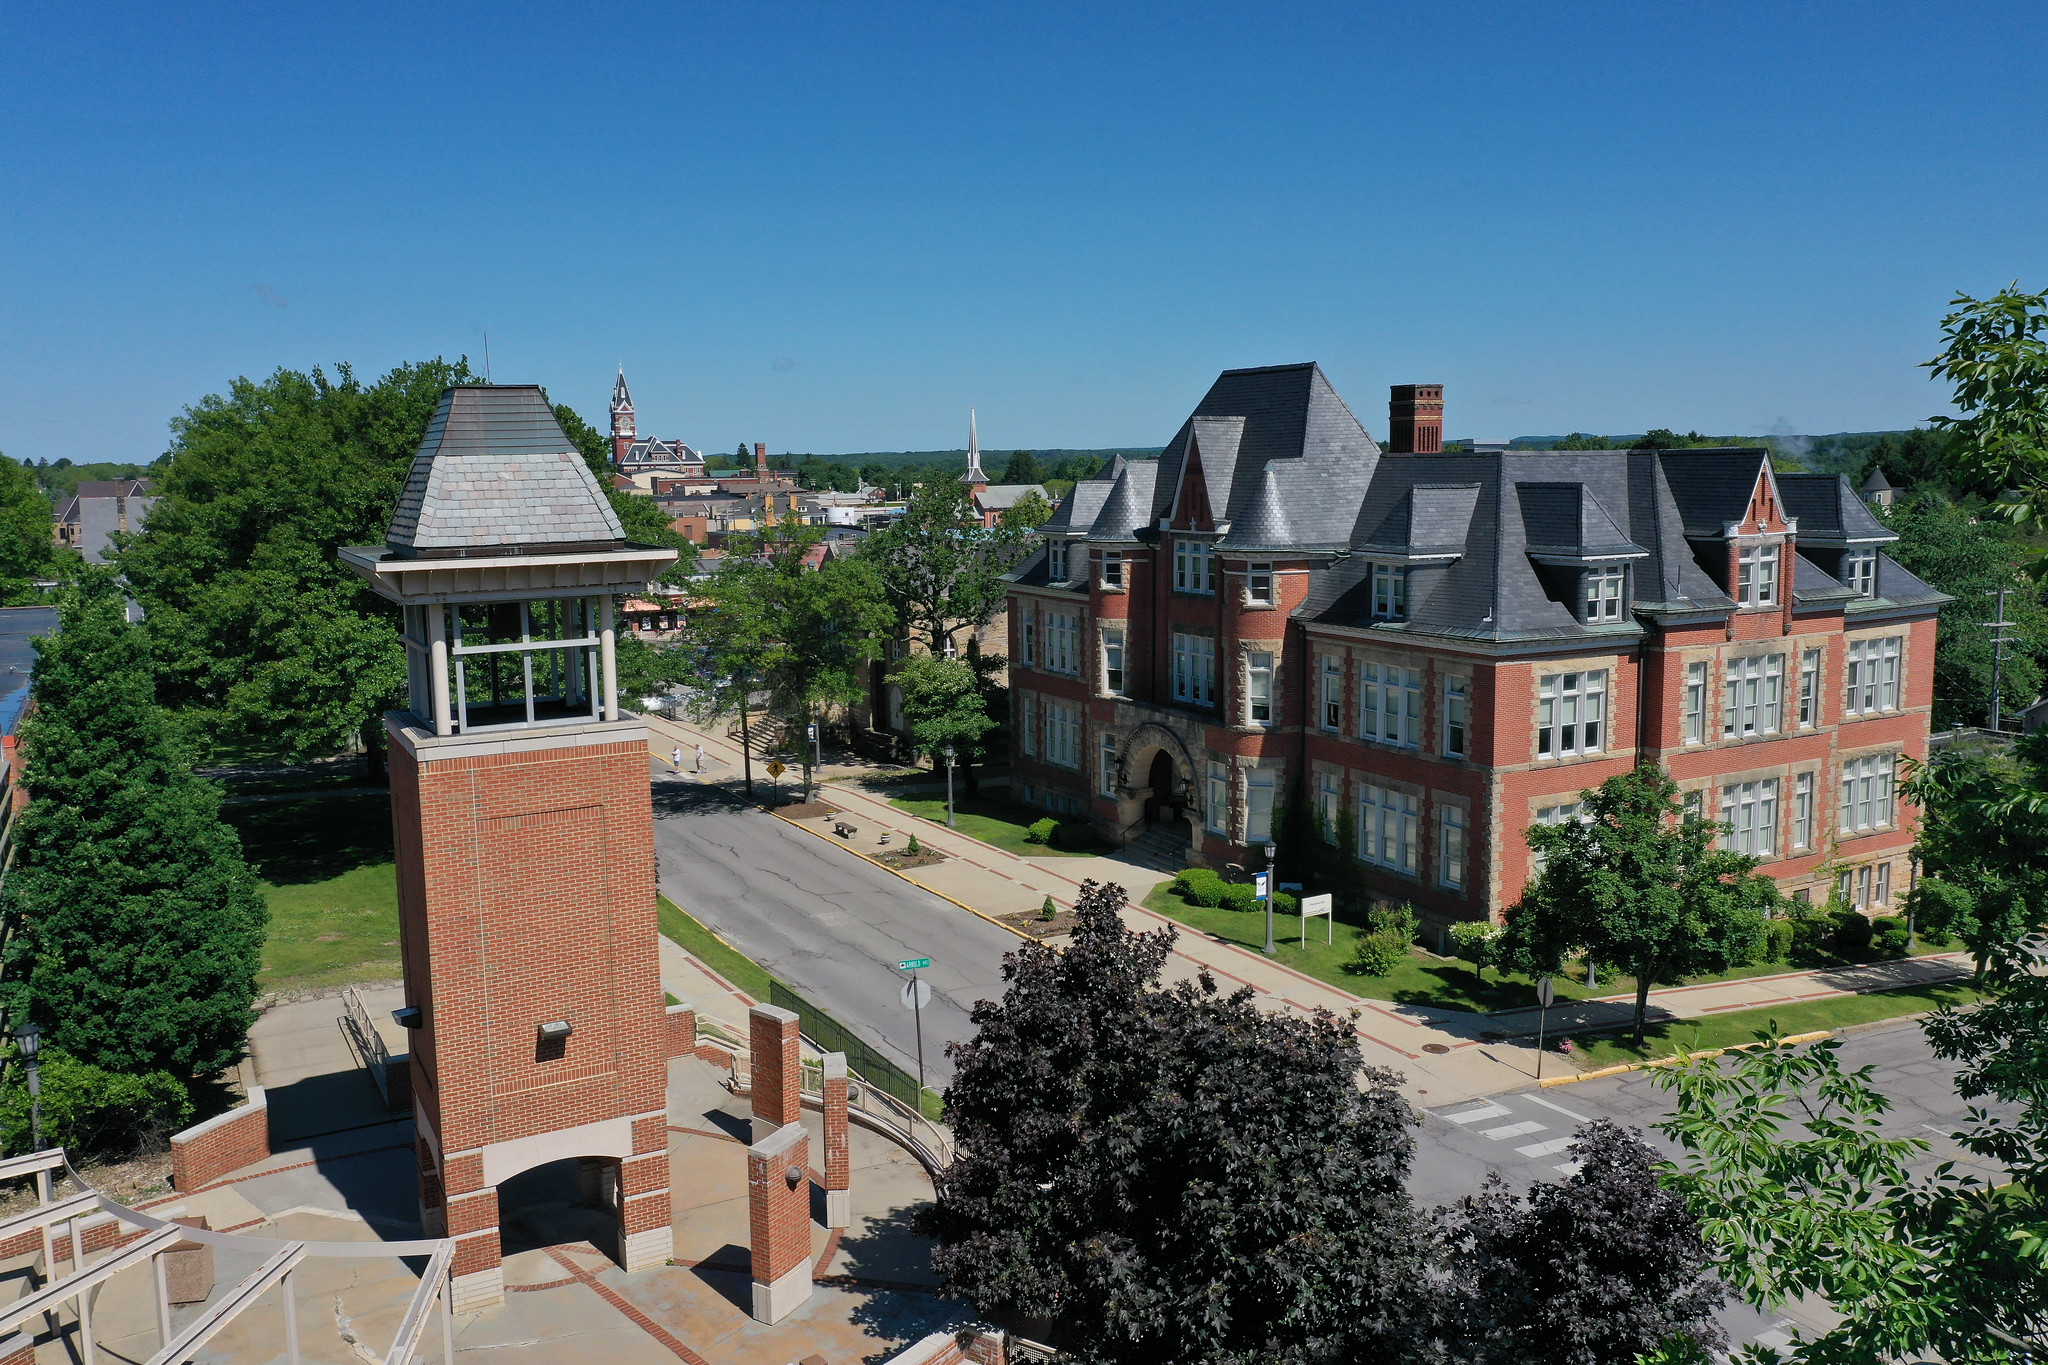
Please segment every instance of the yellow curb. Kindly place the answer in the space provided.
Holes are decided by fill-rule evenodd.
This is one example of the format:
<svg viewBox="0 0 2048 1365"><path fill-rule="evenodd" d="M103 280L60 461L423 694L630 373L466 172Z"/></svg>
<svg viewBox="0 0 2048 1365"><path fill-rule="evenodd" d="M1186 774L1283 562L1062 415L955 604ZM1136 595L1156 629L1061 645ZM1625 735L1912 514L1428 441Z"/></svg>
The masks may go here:
<svg viewBox="0 0 2048 1365"><path fill-rule="evenodd" d="M1619 1064L1594 1071L1567 1076L1542 1079L1539 1084L1544 1088L1581 1082L1644 1069L1669 1067L1685 1059L1714 1058L1728 1053L1752 1050L1767 1045L1761 1042L1755 1042L1655 1059L1644 1062ZM1803 1044L1833 1037L1834 1030L1822 1030L1786 1037L1777 1041L1784 1045Z"/></svg>
<svg viewBox="0 0 2048 1365"><path fill-rule="evenodd" d="M826 841L833 847L860 858L879 868L1008 932L1027 942L1035 943L1040 941L1009 924L1003 922L954 897L932 887L896 868L847 845L821 830L814 829L763 805L761 809L792 826Z"/></svg>

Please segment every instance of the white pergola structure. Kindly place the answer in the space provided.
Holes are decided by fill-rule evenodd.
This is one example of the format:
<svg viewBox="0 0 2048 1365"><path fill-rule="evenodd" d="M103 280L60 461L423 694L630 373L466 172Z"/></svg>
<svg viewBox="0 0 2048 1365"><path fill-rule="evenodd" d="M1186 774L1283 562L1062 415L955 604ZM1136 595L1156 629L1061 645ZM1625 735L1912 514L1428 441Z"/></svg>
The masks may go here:
<svg viewBox="0 0 2048 1365"><path fill-rule="evenodd" d="M182 1365L275 1286L283 1297L283 1356L288 1365L301 1365L292 1274L307 1258L427 1258L427 1265L384 1361L384 1365L408 1365L416 1359L437 1305L441 1322L441 1355L446 1365L454 1361L453 1318L449 1276L456 1244L448 1239L377 1242L283 1241L196 1229L129 1208L90 1188L71 1169L60 1147L0 1162L0 1179L36 1177L38 1207L0 1221L0 1242L35 1230L41 1233L45 1283L41 1288L0 1309L0 1359L9 1359L31 1344L23 1325L69 1308L77 1324L80 1356L85 1365L95 1365L98 1356L92 1328L92 1291L123 1272L147 1264L153 1268L159 1348L146 1365ZM266 1257L256 1271L212 1298L193 1321L174 1336L164 1257L178 1243L188 1241ZM83 1219L103 1214L142 1232L89 1262L80 1226ZM53 1173L62 1170L84 1191L60 1200L52 1197ZM58 1276L59 1246L68 1247L68 1272Z"/></svg>

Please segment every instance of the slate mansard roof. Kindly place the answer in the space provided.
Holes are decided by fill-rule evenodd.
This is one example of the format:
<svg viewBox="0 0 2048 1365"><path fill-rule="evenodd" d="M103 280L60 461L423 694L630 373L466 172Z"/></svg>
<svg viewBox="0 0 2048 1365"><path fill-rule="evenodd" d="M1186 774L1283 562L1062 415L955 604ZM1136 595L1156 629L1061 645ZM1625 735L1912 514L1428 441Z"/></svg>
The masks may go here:
<svg viewBox="0 0 2048 1365"><path fill-rule="evenodd" d="M1874 597L1860 597L1835 577L1843 554L1896 540L1842 477L1768 472L1766 451L1751 449L1383 454L1314 364L1224 372L1157 460L1119 461L1100 479L1080 483L1043 531L1050 538L1106 543L1157 542L1164 521L1205 501L1219 553L1292 555L1310 560L1311 589L1296 618L1381 633L1508 643L1639 636L1638 616L1724 615L1736 605L1720 581L1730 527L1744 519L1760 480L1773 480L1784 515L1795 520L1794 610L1844 607L1853 616L1927 610L1948 599L1881 554ZM1630 609L1619 623L1580 620L1581 573L1614 564L1629 567ZM1374 563L1401 565L1408 575L1407 618L1398 622L1373 619L1371 577ZM1010 578L1022 586L1047 586L1045 553L1028 558ZM1074 579L1086 573L1070 558Z"/></svg>
<svg viewBox="0 0 2048 1365"><path fill-rule="evenodd" d="M532 553L583 548L623 547L624 529L579 451L562 430L541 388L509 386L457 386L445 390L412 465L387 536L387 546L404 556L443 556Z"/></svg>

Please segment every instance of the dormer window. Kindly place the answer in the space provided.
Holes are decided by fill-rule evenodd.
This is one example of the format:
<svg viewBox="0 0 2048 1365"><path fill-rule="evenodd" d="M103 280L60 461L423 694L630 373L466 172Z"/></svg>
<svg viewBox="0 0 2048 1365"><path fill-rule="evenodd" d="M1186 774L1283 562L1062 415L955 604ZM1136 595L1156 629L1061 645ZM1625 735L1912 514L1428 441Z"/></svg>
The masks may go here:
<svg viewBox="0 0 2048 1365"><path fill-rule="evenodd" d="M1738 553L1738 590L1736 596L1741 605L1747 607L1771 606L1776 604L1779 560L1779 548L1773 544L1741 548Z"/></svg>
<svg viewBox="0 0 2048 1365"><path fill-rule="evenodd" d="M1124 566L1121 552L1116 550L1104 550L1101 559L1101 581L1105 588L1124 588Z"/></svg>
<svg viewBox="0 0 2048 1365"><path fill-rule="evenodd" d="M1618 565L1588 569L1583 576L1583 621L1588 623L1621 621L1626 569Z"/></svg>
<svg viewBox="0 0 2048 1365"><path fill-rule="evenodd" d="M1392 564L1374 564L1371 569L1372 595L1372 615L1374 619L1399 621L1405 620L1407 603L1405 566Z"/></svg>
<svg viewBox="0 0 2048 1365"><path fill-rule="evenodd" d="M1877 550L1873 549L1851 549L1844 555L1844 583L1860 596L1871 597L1875 595Z"/></svg>
<svg viewBox="0 0 2048 1365"><path fill-rule="evenodd" d="M1067 565L1068 546L1060 542L1051 542L1048 547L1049 579L1055 582L1063 582L1068 580Z"/></svg>
<svg viewBox="0 0 2048 1365"><path fill-rule="evenodd" d="M1254 562L1248 565L1246 580L1246 595L1248 602L1254 605L1271 605L1273 601L1273 565L1268 562Z"/></svg>

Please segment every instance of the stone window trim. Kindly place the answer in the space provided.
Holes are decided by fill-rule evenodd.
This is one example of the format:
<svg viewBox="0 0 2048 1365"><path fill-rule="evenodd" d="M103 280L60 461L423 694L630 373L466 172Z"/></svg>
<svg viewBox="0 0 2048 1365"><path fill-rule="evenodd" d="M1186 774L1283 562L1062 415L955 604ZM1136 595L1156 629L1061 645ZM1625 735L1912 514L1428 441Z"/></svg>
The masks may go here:
<svg viewBox="0 0 2048 1365"><path fill-rule="evenodd" d="M1479 842L1476 835L1472 800L1465 795L1432 789L1427 798L1427 820L1434 833L1431 848L1430 884L1440 893L1466 900L1471 897ZM1445 846L1445 811L1454 811L1462 814L1463 865L1460 880L1454 884L1446 879L1446 869L1442 864Z"/></svg>
<svg viewBox="0 0 2048 1365"><path fill-rule="evenodd" d="M1100 591L1105 593L1124 594L1128 592L1129 580L1133 559L1120 548L1105 547L1094 552L1092 556L1095 562L1095 578ZM1107 566L1113 562L1117 567L1117 575L1113 581L1109 575Z"/></svg>
<svg viewBox="0 0 2048 1365"><path fill-rule="evenodd" d="M1280 728L1279 714L1284 698L1281 682L1283 667L1283 641L1240 638L1231 664L1235 722L1231 728L1251 733L1268 733ZM1269 704L1272 712L1271 718L1264 722L1254 721L1250 715L1250 656L1255 653L1268 655L1271 660Z"/></svg>
<svg viewBox="0 0 2048 1365"><path fill-rule="evenodd" d="M1367 783L1414 797L1426 803L1430 796L1430 789L1424 784L1401 780L1379 772L1351 769L1348 775L1354 786Z"/></svg>

